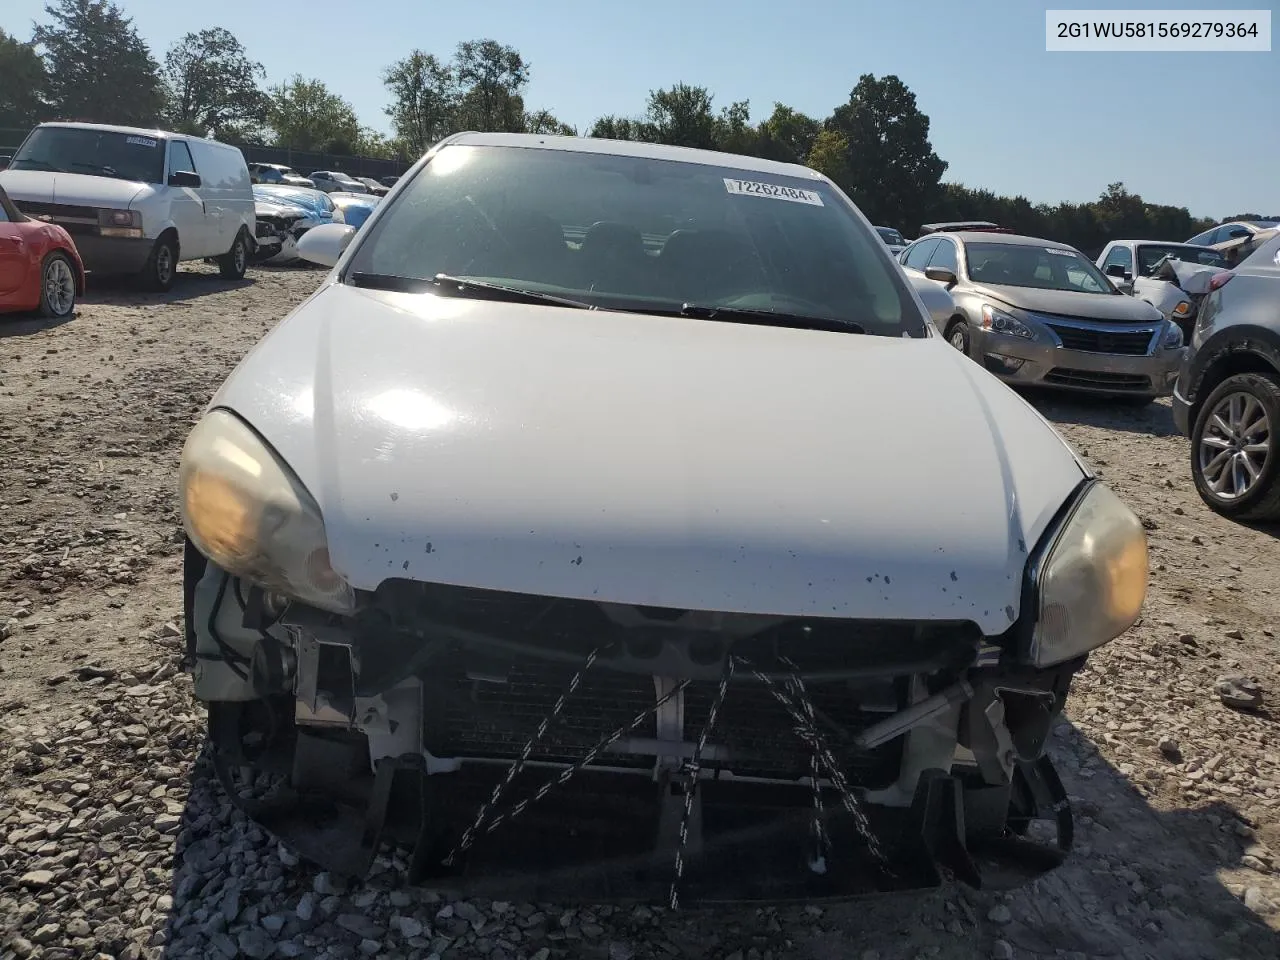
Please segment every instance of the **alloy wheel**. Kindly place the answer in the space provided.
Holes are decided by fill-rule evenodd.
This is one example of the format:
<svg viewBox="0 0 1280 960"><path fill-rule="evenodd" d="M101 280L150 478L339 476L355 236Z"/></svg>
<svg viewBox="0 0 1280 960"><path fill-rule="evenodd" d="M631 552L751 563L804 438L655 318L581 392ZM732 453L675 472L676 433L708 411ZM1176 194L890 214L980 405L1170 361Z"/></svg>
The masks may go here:
<svg viewBox="0 0 1280 960"><path fill-rule="evenodd" d="M1251 491L1260 478L1271 454L1272 440L1269 416L1261 403L1251 393L1240 391L1223 396L1206 421L1197 452L1201 473L1207 486L1214 496L1224 501L1237 500Z"/></svg>
<svg viewBox="0 0 1280 960"><path fill-rule="evenodd" d="M44 288L45 298L51 312L56 316L63 317L73 309L75 300L75 279L67 262L60 257L54 257L46 267L44 277Z"/></svg>

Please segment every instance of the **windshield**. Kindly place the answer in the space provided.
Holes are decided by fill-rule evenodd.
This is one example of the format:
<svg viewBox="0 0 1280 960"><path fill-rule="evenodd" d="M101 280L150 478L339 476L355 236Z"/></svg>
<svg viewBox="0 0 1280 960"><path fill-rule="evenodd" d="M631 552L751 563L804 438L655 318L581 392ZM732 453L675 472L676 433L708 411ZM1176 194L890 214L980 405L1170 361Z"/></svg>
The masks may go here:
<svg viewBox="0 0 1280 960"><path fill-rule="evenodd" d="M1225 268L1228 264L1224 256L1212 248L1199 248L1170 245L1143 245L1138 248L1138 267L1140 276L1150 276L1156 264L1166 257L1188 263Z"/></svg>
<svg viewBox="0 0 1280 960"><path fill-rule="evenodd" d="M1091 262L1073 250L1027 244L1011 244L992 242L970 242L965 245L971 281L980 283L1094 294L1118 294L1117 290Z"/></svg>
<svg viewBox="0 0 1280 960"><path fill-rule="evenodd" d="M877 227L876 230L887 244L900 245L905 245L905 240L899 232L891 228L881 227Z"/></svg>
<svg viewBox="0 0 1280 960"><path fill-rule="evenodd" d="M684 304L806 315L859 324L870 334L926 336L924 320L876 235L865 228L845 201L824 182L726 167L638 157L516 147L451 145L445 148L402 190L354 252L345 273L426 280L442 273L549 294L610 309L677 313Z"/></svg>
<svg viewBox="0 0 1280 960"><path fill-rule="evenodd" d="M165 141L154 137L93 129L58 127L39 127L31 132L10 163L10 169L65 172L151 183L163 183Z"/></svg>

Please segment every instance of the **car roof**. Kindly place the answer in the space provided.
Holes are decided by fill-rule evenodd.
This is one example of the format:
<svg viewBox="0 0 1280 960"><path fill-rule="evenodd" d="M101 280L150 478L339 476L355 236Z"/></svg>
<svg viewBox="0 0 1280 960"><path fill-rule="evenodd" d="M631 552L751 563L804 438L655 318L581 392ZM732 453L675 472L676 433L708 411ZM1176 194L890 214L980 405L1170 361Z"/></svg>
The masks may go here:
<svg viewBox="0 0 1280 960"><path fill-rule="evenodd" d="M230 145L200 137L152 128L148 128L83 122L59 121L42 123L38 126L64 128L95 130L161 138L177 138L202 141L220 146L230 147Z"/></svg>
<svg viewBox="0 0 1280 960"><path fill-rule="evenodd" d="M821 174L809 167L724 152L635 141L623 141L586 137L504 133L482 133L469 132L453 135L437 145L503 146L578 152L694 163L765 174L773 174L819 181L826 180Z"/></svg>
<svg viewBox="0 0 1280 960"><path fill-rule="evenodd" d="M1150 245L1216 252L1213 247L1201 244L1193 244L1185 242L1144 239L1138 240L1113 240L1110 245Z"/></svg>
<svg viewBox="0 0 1280 960"><path fill-rule="evenodd" d="M1069 251L1074 253L1078 252L1075 248L1063 243L1046 239L1008 233L1000 233L977 231L958 231L956 232L940 232L927 235L924 239L944 236L948 236L965 243L977 241L1022 246L1031 246Z"/></svg>

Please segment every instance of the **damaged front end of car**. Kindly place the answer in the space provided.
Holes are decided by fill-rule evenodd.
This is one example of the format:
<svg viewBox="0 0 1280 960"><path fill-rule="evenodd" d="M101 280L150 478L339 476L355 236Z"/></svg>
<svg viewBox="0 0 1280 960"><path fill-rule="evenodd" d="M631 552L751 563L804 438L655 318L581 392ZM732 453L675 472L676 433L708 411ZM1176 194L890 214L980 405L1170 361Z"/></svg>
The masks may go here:
<svg viewBox="0 0 1280 960"><path fill-rule="evenodd" d="M1045 746L1086 655L1134 623L1146 592L1147 544L1138 519L1102 484L1086 479L1028 556L1019 611L1005 634L986 637L973 623L784 616L667 608L480 589L390 577L372 591L354 591L331 569L319 507L297 480L235 417L215 411L193 432L182 466L188 655L197 697L206 703L218 777L242 809L307 858L345 876L363 877L386 843L409 850L409 878L468 894L534 901L654 901L668 904L821 899L933 886L949 874L973 886L1024 881L1059 864L1072 845L1071 812Z"/></svg>

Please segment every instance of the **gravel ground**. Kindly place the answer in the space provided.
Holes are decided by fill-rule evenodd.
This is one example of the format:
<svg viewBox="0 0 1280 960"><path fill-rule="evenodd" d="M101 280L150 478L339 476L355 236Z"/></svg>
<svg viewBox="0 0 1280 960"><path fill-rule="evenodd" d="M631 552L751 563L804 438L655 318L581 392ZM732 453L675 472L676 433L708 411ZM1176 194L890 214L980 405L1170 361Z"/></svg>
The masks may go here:
<svg viewBox="0 0 1280 960"><path fill-rule="evenodd" d="M456 902L395 884L400 864L386 859L368 884L350 890L297 862L229 807L203 761L203 715L178 667L181 655L180 553L173 472L184 435L216 386L252 343L316 286L320 272L256 270L245 283L225 283L203 268L188 268L167 296L98 286L73 320L54 327L20 317L0 323L0 957L250 957L557 958L727 958L731 960L944 958L1270 958L1280 952L1280 729L1265 703L1280 703L1280 658L1269 626L1277 622L1280 554L1273 531L1244 528L1211 515L1195 496L1167 405L1119 411L1103 403L1037 400L1048 417L1143 517L1149 529L1154 580L1142 622L1091 660L1051 746L1077 811L1077 852L1064 868L1010 895L953 888L824 908L687 913L476 901ZM1220 678L1238 674L1254 680L1267 700L1253 713L1227 707L1215 690Z"/></svg>

